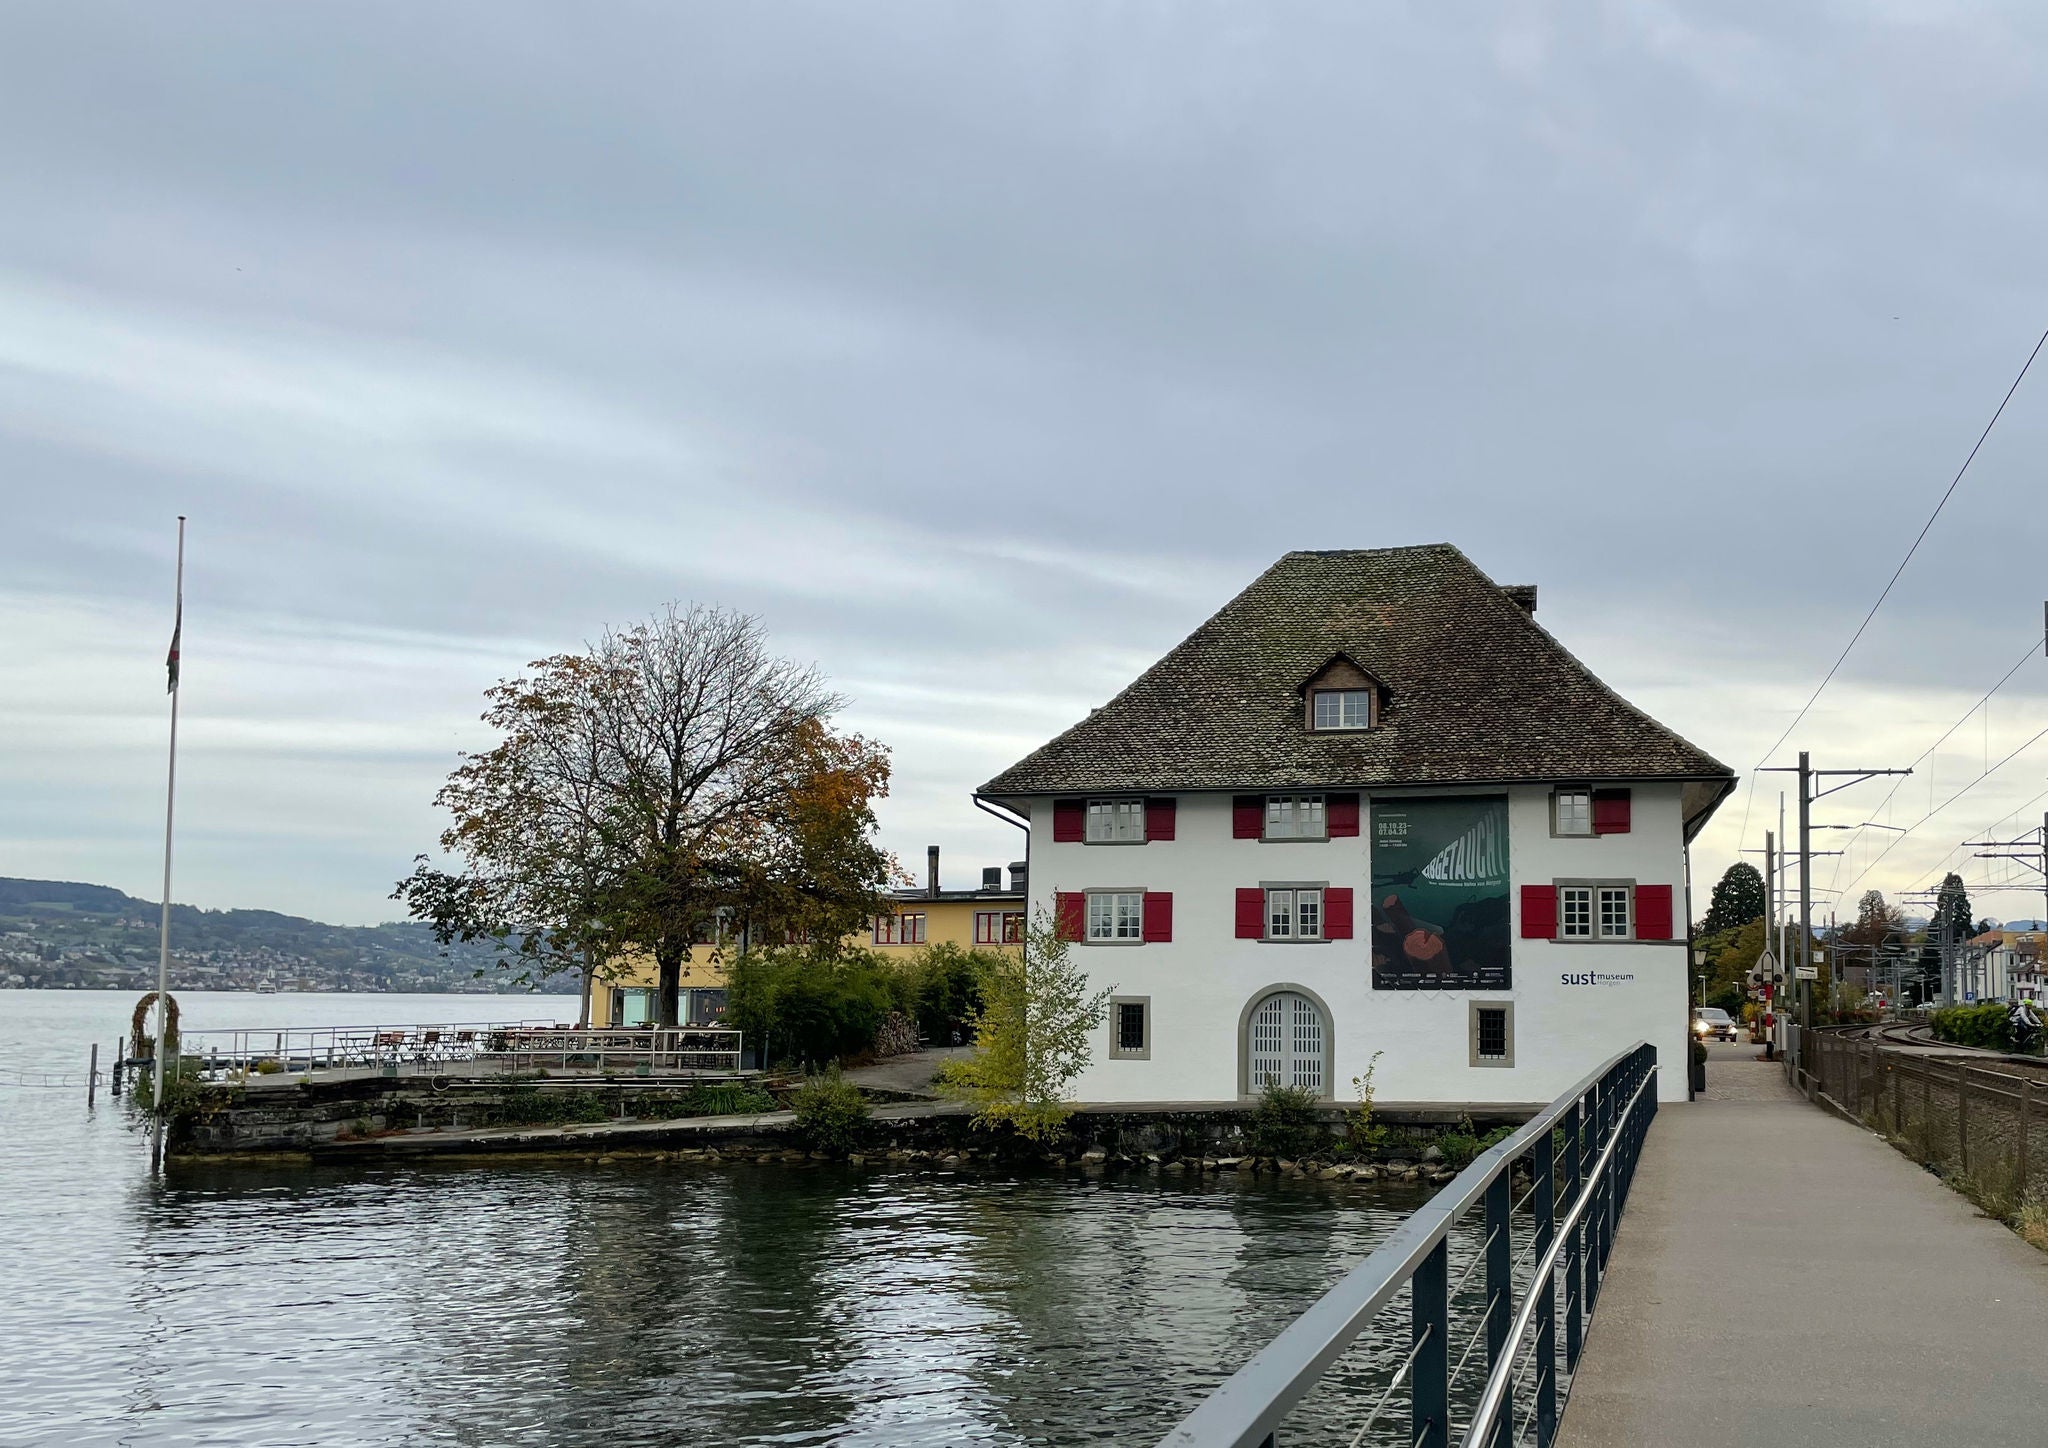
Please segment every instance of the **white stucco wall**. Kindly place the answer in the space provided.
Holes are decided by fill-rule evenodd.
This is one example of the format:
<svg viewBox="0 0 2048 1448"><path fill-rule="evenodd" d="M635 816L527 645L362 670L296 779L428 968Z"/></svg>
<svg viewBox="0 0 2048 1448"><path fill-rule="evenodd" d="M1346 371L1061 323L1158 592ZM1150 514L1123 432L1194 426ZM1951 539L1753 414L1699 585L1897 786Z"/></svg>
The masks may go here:
<svg viewBox="0 0 2048 1448"><path fill-rule="evenodd" d="M1664 1100L1685 1100L1688 1011L1684 861L1679 785L1636 784L1628 834L1564 839L1551 837L1548 787L1508 788L1512 926L1512 988L1506 991L1375 991L1369 966L1371 794L1364 791L1360 836L1310 843L1232 839L1230 794L1178 795L1176 839L1136 845L1054 843L1051 799L1031 801L1030 889L1033 908L1051 910L1055 892L1118 887L1174 893L1174 938L1171 943L1073 946L1095 984L1151 999L1150 1059L1110 1060L1108 1024L1098 1031L1092 1064L1073 1089L1076 1099L1103 1102L1236 1099L1240 1089L1240 1026L1248 1005L1277 986L1299 986L1325 1004L1334 1043L1333 1099L1350 1100L1352 1080L1379 1051L1376 1090L1381 1101L1534 1103L1550 1101L1609 1055L1642 1038L1658 1047ZM1609 878L1672 886L1674 942L1563 943L1520 939L1520 886L1563 878ZM1350 886L1355 892L1356 936L1344 941L1285 943L1234 939L1235 889L1283 880ZM1470 1065L1468 1001L1513 1001L1514 1065ZM1410 795L1502 794L1495 790L1403 790Z"/></svg>

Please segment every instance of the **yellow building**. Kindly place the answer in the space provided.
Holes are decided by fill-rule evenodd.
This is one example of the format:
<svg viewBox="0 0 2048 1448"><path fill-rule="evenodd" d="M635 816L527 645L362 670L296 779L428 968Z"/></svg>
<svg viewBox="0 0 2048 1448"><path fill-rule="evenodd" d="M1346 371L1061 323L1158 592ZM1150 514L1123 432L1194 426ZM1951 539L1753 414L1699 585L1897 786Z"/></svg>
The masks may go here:
<svg viewBox="0 0 2048 1448"><path fill-rule="evenodd" d="M890 892L895 912L873 920L868 938L855 937L847 943L863 946L885 956L901 954L945 941L966 948L1022 948L1026 912L1025 867L1021 861L1010 864L1007 887L1000 867L985 867L980 888L967 890L944 890L939 883L939 846L929 848L926 886Z"/></svg>
<svg viewBox="0 0 2048 1448"><path fill-rule="evenodd" d="M892 891L893 912L875 919L867 932L847 938L846 945L873 950L883 956L905 955L942 941L968 948L1022 948L1026 907L1025 864L1016 861L1009 866L1007 883L1001 867L985 867L980 888L948 891L939 885L939 846L930 846L926 886ZM751 945L742 932L728 932L723 923L694 946L682 968L679 1019L686 1025L716 1025L726 1009L726 960ZM593 983L590 1020L594 1027L643 1025L653 1017L658 971L651 957L639 953L601 966Z"/></svg>

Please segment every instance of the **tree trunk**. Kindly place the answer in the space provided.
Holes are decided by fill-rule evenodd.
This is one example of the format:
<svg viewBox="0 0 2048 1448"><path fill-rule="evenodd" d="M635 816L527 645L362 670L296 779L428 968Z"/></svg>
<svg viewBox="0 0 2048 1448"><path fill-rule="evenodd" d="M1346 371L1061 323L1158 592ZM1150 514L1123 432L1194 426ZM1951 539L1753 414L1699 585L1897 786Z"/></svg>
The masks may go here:
<svg viewBox="0 0 2048 1448"><path fill-rule="evenodd" d="M588 1029L590 1025L590 1017L595 965L595 961L587 956L582 971L581 999L578 1024L578 1029Z"/></svg>
<svg viewBox="0 0 2048 1448"><path fill-rule="evenodd" d="M679 943L663 941L656 946L656 958L658 970L657 1009L657 1025L670 1028L679 1026L680 975L685 947Z"/></svg>

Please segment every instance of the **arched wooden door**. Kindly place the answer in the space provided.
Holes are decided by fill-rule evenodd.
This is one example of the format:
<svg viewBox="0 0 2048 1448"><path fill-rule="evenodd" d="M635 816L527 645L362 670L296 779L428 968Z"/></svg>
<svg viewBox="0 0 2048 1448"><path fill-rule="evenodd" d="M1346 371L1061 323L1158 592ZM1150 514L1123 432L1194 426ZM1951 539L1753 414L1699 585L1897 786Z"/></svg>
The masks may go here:
<svg viewBox="0 0 2048 1448"><path fill-rule="evenodd" d="M1303 994L1281 990L1265 997L1252 1011L1247 1022L1247 1088L1253 1095L1271 1083L1307 1089L1319 1097L1326 1095L1326 1067L1329 1028L1318 1005Z"/></svg>

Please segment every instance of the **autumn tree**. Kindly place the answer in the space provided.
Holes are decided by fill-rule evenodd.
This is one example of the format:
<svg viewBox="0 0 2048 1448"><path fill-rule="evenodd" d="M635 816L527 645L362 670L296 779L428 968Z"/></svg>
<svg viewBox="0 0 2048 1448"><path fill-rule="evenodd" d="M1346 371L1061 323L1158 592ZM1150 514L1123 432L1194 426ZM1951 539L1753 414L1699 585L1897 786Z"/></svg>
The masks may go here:
<svg viewBox="0 0 2048 1448"><path fill-rule="evenodd" d="M497 686L484 719L503 736L493 751L465 758L439 799L457 818L442 843L464 866L453 875L423 865L399 892L422 918L509 931L541 966L639 949L656 962L658 1022L677 1025L681 970L697 941L714 938L721 920L748 934L836 940L881 910L892 863L874 840L873 801L886 793L890 767L883 747L830 728L840 702L814 670L774 656L752 618L695 604L605 636L583 652L538 660L526 678Z"/></svg>
<svg viewBox="0 0 2048 1448"><path fill-rule="evenodd" d="M430 924L440 944L484 942L497 947L501 964L539 978L574 969L583 977L579 1023L587 1025L593 970L621 946L618 912L628 859L609 820L600 701L610 682L598 660L566 654L534 664L532 677L502 682L487 691L483 721L502 737L495 749L465 757L434 800L454 818L439 840L444 852L462 863L458 871L443 870L422 854L394 892L413 916Z"/></svg>

